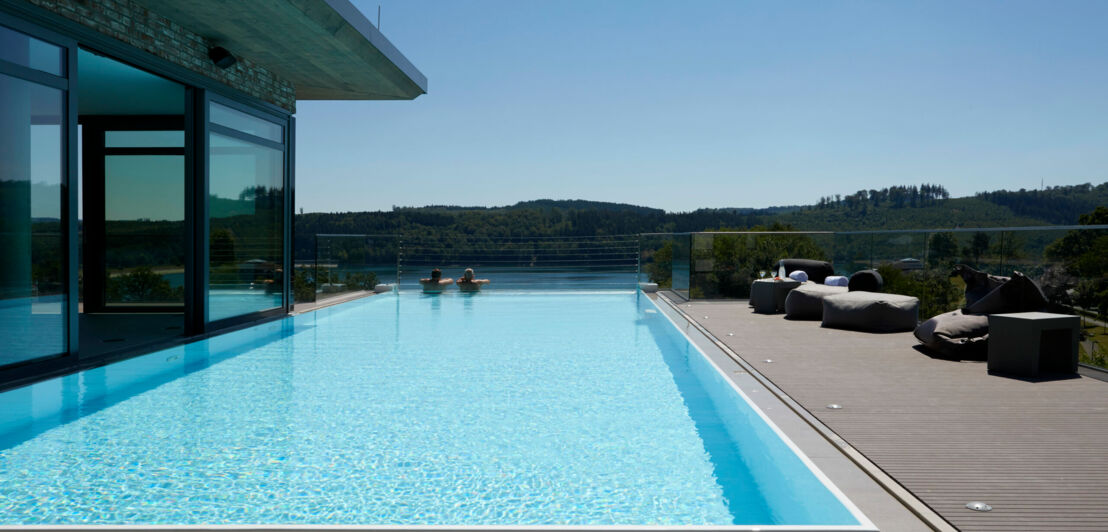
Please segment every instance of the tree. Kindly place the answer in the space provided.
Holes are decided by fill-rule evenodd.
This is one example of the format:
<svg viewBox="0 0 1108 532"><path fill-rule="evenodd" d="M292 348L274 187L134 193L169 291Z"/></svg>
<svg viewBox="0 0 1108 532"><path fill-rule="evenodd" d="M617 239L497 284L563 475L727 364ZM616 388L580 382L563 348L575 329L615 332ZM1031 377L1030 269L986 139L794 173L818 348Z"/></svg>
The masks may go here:
<svg viewBox="0 0 1108 532"><path fill-rule="evenodd" d="M952 265L953 261L958 253L958 246L957 241L953 233L945 232L940 232L932 235L929 242L928 264L933 268L943 265Z"/></svg>
<svg viewBox="0 0 1108 532"><path fill-rule="evenodd" d="M966 255L973 257L974 266L979 266L981 257L987 254L990 246L990 238L988 234L983 232L975 232L970 245L966 250Z"/></svg>

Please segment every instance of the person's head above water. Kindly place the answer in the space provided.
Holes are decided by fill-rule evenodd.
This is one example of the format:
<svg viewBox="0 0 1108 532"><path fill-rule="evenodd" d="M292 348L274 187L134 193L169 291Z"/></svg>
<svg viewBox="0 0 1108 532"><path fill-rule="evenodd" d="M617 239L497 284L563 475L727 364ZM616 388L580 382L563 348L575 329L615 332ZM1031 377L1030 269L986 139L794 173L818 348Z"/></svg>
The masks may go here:
<svg viewBox="0 0 1108 532"><path fill-rule="evenodd" d="M442 278L442 273L440 269L436 268L431 271L431 274L430 279L433 281L437 281Z"/></svg>
<svg viewBox="0 0 1108 532"><path fill-rule="evenodd" d="M472 281L474 278L474 272L472 268L466 268L463 275L463 279L466 281Z"/></svg>

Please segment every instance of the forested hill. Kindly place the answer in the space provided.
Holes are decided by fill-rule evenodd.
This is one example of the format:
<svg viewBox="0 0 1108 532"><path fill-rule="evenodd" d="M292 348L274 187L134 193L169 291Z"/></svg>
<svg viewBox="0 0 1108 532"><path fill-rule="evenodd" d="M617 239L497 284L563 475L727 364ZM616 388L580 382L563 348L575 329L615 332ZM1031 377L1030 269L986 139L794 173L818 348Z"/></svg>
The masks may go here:
<svg viewBox="0 0 1108 532"><path fill-rule="evenodd" d="M824 198L816 205L752 209L746 208L704 209L683 213L669 213L659 209L625 204L570 200L534 200L503 207L460 207L456 206L396 207L391 211L301 214L296 217L298 247L307 244L302 240L318 233L353 234L433 235L449 239L452 235L486 237L549 236L585 236L655 232L682 232L722 229L744 229L782 224L800 230L846 230L1017 226L1069 224L1077 223L1079 215L1108 204L1108 183L1049 188L1033 191L995 191L962 198L951 198L942 187L934 185L892 187Z"/></svg>
<svg viewBox="0 0 1108 532"><path fill-rule="evenodd" d="M1077 217L1082 214L1092 212L1097 206L1108 206L1108 182L1095 186L1089 184L1067 187L1054 187L1041 191L1034 190L1004 191L978 193L976 197L985 201L1008 208L1016 215L1043 220L1053 224L1077 224Z"/></svg>

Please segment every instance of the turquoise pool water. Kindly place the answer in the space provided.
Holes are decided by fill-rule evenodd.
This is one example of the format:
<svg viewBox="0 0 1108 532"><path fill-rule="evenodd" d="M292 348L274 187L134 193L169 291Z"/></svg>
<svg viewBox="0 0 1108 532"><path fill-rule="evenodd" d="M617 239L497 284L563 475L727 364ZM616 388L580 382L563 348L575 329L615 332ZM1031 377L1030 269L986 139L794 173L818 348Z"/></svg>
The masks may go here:
<svg viewBox="0 0 1108 532"><path fill-rule="evenodd" d="M558 524L688 525L725 524L852 526L860 521L646 297L631 293L497 294L387 295L352 302L0 394L0 524L441 524L445 525Z"/></svg>

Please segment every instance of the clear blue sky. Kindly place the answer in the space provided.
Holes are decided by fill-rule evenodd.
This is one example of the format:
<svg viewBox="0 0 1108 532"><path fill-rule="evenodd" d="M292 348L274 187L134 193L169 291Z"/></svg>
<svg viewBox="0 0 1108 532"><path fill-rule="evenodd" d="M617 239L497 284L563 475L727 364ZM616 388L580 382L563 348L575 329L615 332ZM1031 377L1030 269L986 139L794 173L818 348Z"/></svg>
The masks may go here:
<svg viewBox="0 0 1108 532"><path fill-rule="evenodd" d="M382 5L382 31L429 79L429 93L411 102L298 102L297 207L309 212L388 210L394 205L504 205L537 198L613 201L684 211L702 207L755 207L816 202L820 196L899 184L940 182L956 197L984 190L1104 182L1108 177L1108 1L805 2L672 1L499 1L353 0L371 21Z"/></svg>

